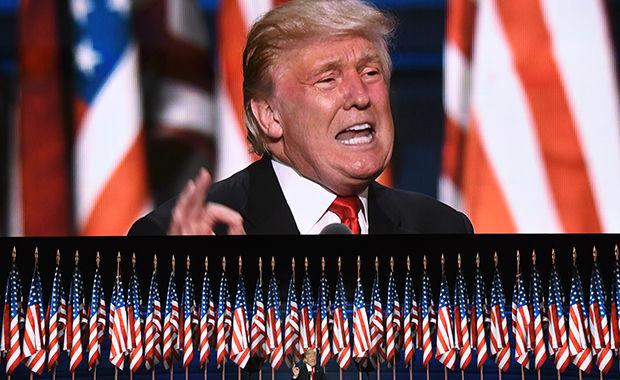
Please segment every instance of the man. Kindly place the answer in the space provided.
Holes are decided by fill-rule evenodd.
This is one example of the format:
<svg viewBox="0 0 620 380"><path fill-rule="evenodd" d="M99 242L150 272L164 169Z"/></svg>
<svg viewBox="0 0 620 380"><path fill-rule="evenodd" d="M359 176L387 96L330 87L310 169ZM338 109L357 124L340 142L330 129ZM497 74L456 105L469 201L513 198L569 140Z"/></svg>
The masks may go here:
<svg viewBox="0 0 620 380"><path fill-rule="evenodd" d="M315 350L309 347L304 353L302 363L294 364L292 368L292 380L325 380L326 378L322 368L317 365L317 355Z"/></svg>
<svg viewBox="0 0 620 380"><path fill-rule="evenodd" d="M332 223L343 223L355 233L471 233L474 229L466 216L435 200L424 195L387 188L374 181L387 166L392 153L394 131L389 99L391 63L387 47L395 28L395 22L374 7L359 0L293 0L273 9L256 22L249 33L243 57L245 122L250 143L261 159L228 179L211 185L210 175L204 169L184 190L178 198L169 201L135 223L130 232L136 235L167 234L209 234L220 233L241 234L316 234Z"/></svg>

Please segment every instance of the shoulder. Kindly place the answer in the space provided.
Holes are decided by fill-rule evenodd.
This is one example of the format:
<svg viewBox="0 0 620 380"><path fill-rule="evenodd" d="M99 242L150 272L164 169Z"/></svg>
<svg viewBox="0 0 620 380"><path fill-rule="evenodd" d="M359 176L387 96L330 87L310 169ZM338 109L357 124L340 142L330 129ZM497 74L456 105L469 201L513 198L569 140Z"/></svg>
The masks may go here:
<svg viewBox="0 0 620 380"><path fill-rule="evenodd" d="M473 227L468 217L463 213L429 196L419 193L386 187L374 182L371 186L371 193L376 197L375 201L383 210L388 215L396 219L404 229L412 230L421 233L474 233Z"/></svg>

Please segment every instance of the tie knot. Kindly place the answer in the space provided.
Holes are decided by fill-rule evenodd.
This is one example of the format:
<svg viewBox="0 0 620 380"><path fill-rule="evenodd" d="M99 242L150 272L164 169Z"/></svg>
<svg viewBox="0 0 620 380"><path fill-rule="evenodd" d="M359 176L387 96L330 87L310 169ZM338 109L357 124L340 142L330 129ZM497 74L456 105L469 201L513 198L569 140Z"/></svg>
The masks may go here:
<svg viewBox="0 0 620 380"><path fill-rule="evenodd" d="M361 203L358 197L354 196L344 197L338 196L329 207L329 210L335 213L342 219L357 218L358 213L361 208Z"/></svg>
<svg viewBox="0 0 620 380"><path fill-rule="evenodd" d="M333 212L340 218L341 222L351 229L353 234L360 234L360 228L358 218L358 214L362 206L361 202L357 196L342 197L338 196L329 207L329 211Z"/></svg>

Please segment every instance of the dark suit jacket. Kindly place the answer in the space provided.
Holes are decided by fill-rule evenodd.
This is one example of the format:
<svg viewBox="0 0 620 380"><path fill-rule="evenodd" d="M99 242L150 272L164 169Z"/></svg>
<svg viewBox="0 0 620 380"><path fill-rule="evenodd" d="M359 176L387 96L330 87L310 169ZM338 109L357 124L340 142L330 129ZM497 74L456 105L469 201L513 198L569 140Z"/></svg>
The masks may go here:
<svg viewBox="0 0 620 380"><path fill-rule="evenodd" d="M293 378L291 374L291 380L310 380L310 374L304 362L300 361L295 365L300 369L300 373L296 379ZM326 380L326 376L322 368L321 368L318 363L315 367L314 380Z"/></svg>
<svg viewBox="0 0 620 380"><path fill-rule="evenodd" d="M212 184L206 197L209 201L225 205L239 212L244 220L244 227L247 234L300 234L273 169L270 156L265 157L225 180ZM473 228L467 216L430 197L417 193L388 188L374 182L369 185L368 200L369 234L430 233L473 233ZM147 215L135 222L129 232L130 235L165 235L171 220L171 213L176 203L176 197L163 204ZM216 233L223 231L216 229Z"/></svg>

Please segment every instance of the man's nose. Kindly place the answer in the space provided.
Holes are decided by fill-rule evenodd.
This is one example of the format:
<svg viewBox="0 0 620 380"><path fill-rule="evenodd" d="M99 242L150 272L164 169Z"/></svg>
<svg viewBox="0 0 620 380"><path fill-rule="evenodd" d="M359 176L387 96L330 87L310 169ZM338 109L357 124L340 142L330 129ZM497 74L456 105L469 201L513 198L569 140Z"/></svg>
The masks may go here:
<svg viewBox="0 0 620 380"><path fill-rule="evenodd" d="M345 77L344 85L345 97L345 109L355 108L364 109L368 107L370 103L370 99L367 86L363 81L359 73L355 72L350 74Z"/></svg>

